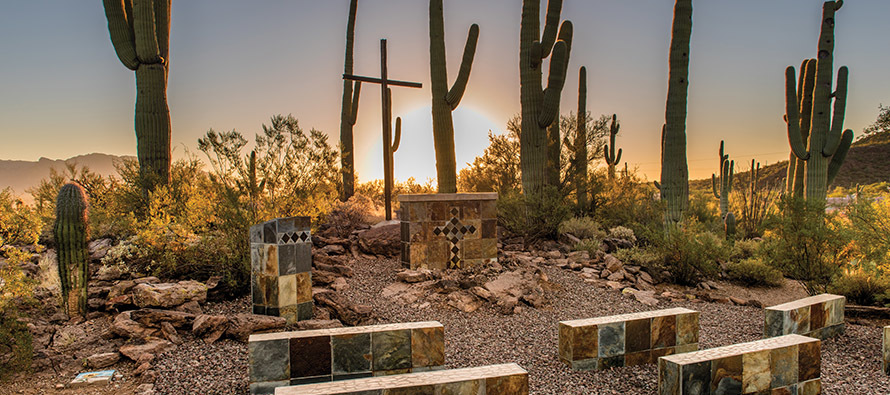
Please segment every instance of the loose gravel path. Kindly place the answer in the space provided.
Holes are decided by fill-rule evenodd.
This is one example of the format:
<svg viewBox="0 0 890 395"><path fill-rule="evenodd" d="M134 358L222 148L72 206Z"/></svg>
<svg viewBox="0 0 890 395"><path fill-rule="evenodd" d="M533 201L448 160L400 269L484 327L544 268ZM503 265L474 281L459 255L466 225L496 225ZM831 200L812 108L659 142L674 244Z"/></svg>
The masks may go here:
<svg viewBox="0 0 890 395"><path fill-rule="evenodd" d="M553 305L544 309L525 308L518 314L504 316L486 306L470 314L433 306L420 309L394 303L380 297L382 289L394 281L400 264L392 260L365 260L354 263L355 277L348 279L350 287L342 292L355 303L372 305L380 322L440 321L446 329L446 368L455 368L514 362L529 371L531 394L655 394L657 389L657 367L653 365L619 368L598 372L574 372L564 366L557 358L557 321L644 311L653 309L615 291L586 283L575 273L552 267L543 268L557 288L552 296ZM247 368L246 345L227 340L208 346L199 341L191 341L160 357L154 369L159 373L155 389L162 394L242 394L247 392ZM880 360L881 328L856 325L848 322L846 334L823 342L822 355L823 395L890 394L890 378L882 374ZM685 307L700 311L701 332L700 349L756 340L762 337L763 312L759 308L709 303L660 303L656 308ZM229 302L231 308L246 305L246 301Z"/></svg>

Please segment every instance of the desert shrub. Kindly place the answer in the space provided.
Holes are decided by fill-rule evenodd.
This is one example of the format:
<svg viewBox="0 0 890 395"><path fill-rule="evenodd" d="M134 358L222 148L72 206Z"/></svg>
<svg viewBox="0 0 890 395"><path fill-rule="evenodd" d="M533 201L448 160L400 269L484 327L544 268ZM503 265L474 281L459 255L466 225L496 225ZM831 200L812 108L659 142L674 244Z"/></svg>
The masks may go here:
<svg viewBox="0 0 890 395"><path fill-rule="evenodd" d="M489 145L484 151L482 155L475 158L473 162L458 172L458 190L469 192L493 192L505 193L509 191L518 191L521 185L520 150L519 138L520 126L520 119L518 115L509 120L507 126L507 133L496 135L489 131Z"/></svg>
<svg viewBox="0 0 890 395"><path fill-rule="evenodd" d="M609 228L621 225L631 229L638 240L644 243L652 242L661 238L663 226L662 202L656 200L657 190L650 184L640 179L633 170L628 174L624 174L609 181L603 172L598 172L594 178L600 180L591 184L596 185L601 185L602 191L596 195L594 211L594 217L604 226Z"/></svg>
<svg viewBox="0 0 890 395"><path fill-rule="evenodd" d="M781 271L770 266L755 258L748 258L737 262L731 262L727 264L726 271L729 279L743 284L747 286L767 286L774 287L781 286L783 282L783 276Z"/></svg>
<svg viewBox="0 0 890 395"><path fill-rule="evenodd" d="M523 236L526 242L544 238L552 238L556 236L560 224L571 216L571 207L563 198L560 192L555 187L545 187L542 192L525 195L513 192L499 195L498 202L498 222L511 234Z"/></svg>
<svg viewBox="0 0 890 395"><path fill-rule="evenodd" d="M36 212L30 206L26 205L19 199L13 195L11 189L7 188L0 191L0 245L9 244L22 245L33 244L37 243L41 232L42 226L41 220Z"/></svg>
<svg viewBox="0 0 890 395"><path fill-rule="evenodd" d="M715 276L719 271L719 261L725 260L727 253L722 237L708 231L698 229L694 226L688 226L684 229L675 229L667 233L659 244L659 254L663 256L662 269L668 273L670 281L683 285L694 285L703 280Z"/></svg>
<svg viewBox="0 0 890 395"><path fill-rule="evenodd" d="M658 272L652 269L660 269L663 263L665 258L660 249L650 247L646 248L640 247L634 248L620 249L612 253L613 256L625 263L632 263L649 269L650 274L655 274Z"/></svg>
<svg viewBox="0 0 890 395"><path fill-rule="evenodd" d="M373 223L382 220L384 216L383 212L385 207L384 184L383 180L379 179L357 184L355 188L355 195L360 195L369 198L373 206L373 214L369 221ZM400 207L398 203L397 196L404 194L422 194L437 193L437 187L435 181L430 179L423 183L418 182L415 178L411 177L404 181L395 181L392 190L391 202L394 215Z"/></svg>
<svg viewBox="0 0 890 395"><path fill-rule="evenodd" d="M609 229L609 237L626 240L632 243L636 243L636 238L632 229L622 226L617 226Z"/></svg>
<svg viewBox="0 0 890 395"><path fill-rule="evenodd" d="M863 196L859 198L845 210L845 214L849 221L850 238L857 257L865 261L876 262L890 262L890 197L886 193L871 198Z"/></svg>
<svg viewBox="0 0 890 395"><path fill-rule="evenodd" d="M777 217L772 231L766 232L765 241L761 248L763 259L782 271L785 275L800 282L810 294L818 294L826 291L832 279L850 259L852 251L849 247L850 235L838 213L826 213L824 202L808 202L802 199L786 198L780 202L780 213Z"/></svg>
<svg viewBox="0 0 890 395"><path fill-rule="evenodd" d="M600 249L602 243L598 240L591 239L583 239L574 245L573 248L576 251L587 251L592 258L597 253Z"/></svg>
<svg viewBox="0 0 890 395"><path fill-rule="evenodd" d="M336 202L333 209L328 215L325 224L329 227L334 229L338 236L343 238L347 237L356 229L361 225L368 224L370 218L374 209L374 204L370 199L362 195L355 195L345 202Z"/></svg>
<svg viewBox="0 0 890 395"><path fill-rule="evenodd" d="M850 303L861 305L882 305L890 299L890 276L877 270L874 264L864 264L855 266L844 270L838 276L834 278L828 289L830 293L839 294L845 296Z"/></svg>
<svg viewBox="0 0 890 395"><path fill-rule="evenodd" d="M93 235L98 238L105 237L116 237L129 232L131 228L125 214L135 208L130 206L121 207L120 183L113 177L106 178L92 171L87 167L80 167L74 162L66 164L64 171L51 167L49 176L41 180L37 186L25 190L32 196L34 203L34 211L39 218L43 226L41 232L43 236L49 236L54 222L56 199L60 188L65 184L71 181L76 182L82 186L88 195L91 207L90 214L90 228ZM126 167L128 162L132 162L133 171L138 172L138 164L134 158L116 162L115 165L120 173L122 166Z"/></svg>
<svg viewBox="0 0 890 395"><path fill-rule="evenodd" d="M761 244L760 241L752 239L736 240L731 249L729 259L732 261L739 261L753 257L757 254Z"/></svg>
<svg viewBox="0 0 890 395"><path fill-rule="evenodd" d="M561 222L558 227L558 232L561 234L570 234L580 239L586 239L601 240L606 237L606 233L600 229L600 225L593 218L587 217L573 217Z"/></svg>
<svg viewBox="0 0 890 395"><path fill-rule="evenodd" d="M34 285L34 281L29 279L24 275L19 266L28 260L29 255L14 248L5 249L6 261L0 264L0 380L7 378L13 373L27 371L30 367L32 352L32 337L24 320L22 310L36 303L32 295Z"/></svg>

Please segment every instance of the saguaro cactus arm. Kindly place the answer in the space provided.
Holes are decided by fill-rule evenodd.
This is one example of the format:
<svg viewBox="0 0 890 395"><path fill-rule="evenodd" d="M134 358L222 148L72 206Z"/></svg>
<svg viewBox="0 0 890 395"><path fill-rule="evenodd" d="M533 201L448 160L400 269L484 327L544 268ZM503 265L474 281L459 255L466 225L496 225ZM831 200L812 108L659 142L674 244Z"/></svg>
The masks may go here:
<svg viewBox="0 0 890 395"><path fill-rule="evenodd" d="M401 118L397 116L395 126L394 142L391 145L391 152L395 152L398 150L400 142L401 130Z"/></svg>
<svg viewBox="0 0 890 395"><path fill-rule="evenodd" d="M357 115L359 107L359 100L361 88L361 81L355 81L354 84L350 109L349 111L348 118L349 124L354 126L357 120Z"/></svg>
<svg viewBox="0 0 890 395"><path fill-rule="evenodd" d="M544 30L540 41L533 41L530 60L533 68L540 64L541 60L549 56L552 49L556 41L560 16L561 12L562 0L550 0L548 4L545 20Z"/></svg>
<svg viewBox="0 0 890 395"><path fill-rule="evenodd" d="M477 24L473 24L469 29L468 34L458 75L452 86L446 95L446 99L452 110L456 109L465 91L467 85L473 62L479 34L479 28Z"/></svg>
<svg viewBox="0 0 890 395"><path fill-rule="evenodd" d="M800 127L800 118L798 97L795 85L795 71L793 65L786 68L785 76L786 86L786 104L785 109L786 111L785 118L789 143L792 152L797 158L805 161L810 157L802 137Z"/></svg>
<svg viewBox="0 0 890 395"><path fill-rule="evenodd" d="M610 144L604 147L604 155L606 163L611 166L616 166L620 161L622 153L622 149L616 149L617 145L615 139L620 128L620 124L617 120L617 115L613 114L610 126Z"/></svg>
<svg viewBox="0 0 890 395"><path fill-rule="evenodd" d="M833 155L829 164L827 177L828 177L827 183L831 184L834 180L840 168L841 167L850 147L854 136L852 130L848 129L843 132L838 147Z"/></svg>
<svg viewBox="0 0 890 395"><path fill-rule="evenodd" d="M569 58L569 57L573 29L571 21L565 21L560 30L560 40L554 44L547 86L543 92L543 100L538 118L538 123L540 127L545 127L551 124L555 120L558 115L561 94L564 86Z"/></svg>
<svg viewBox="0 0 890 395"><path fill-rule="evenodd" d="M165 60L161 57L155 27L156 29L155 14L153 4L153 0L134 0L133 4L134 24L133 24L136 54L140 62L150 64L157 63L161 63Z"/></svg>
<svg viewBox="0 0 890 395"><path fill-rule="evenodd" d="M118 57L124 66L131 70L136 70L139 65L139 61L137 57L136 52L133 34L133 17L132 3L128 0L104 0L104 7L112 44Z"/></svg>
<svg viewBox="0 0 890 395"><path fill-rule="evenodd" d="M845 115L845 109L847 92L848 70L847 66L842 66L838 72L836 90L834 94L834 102L833 115L829 135L825 146L822 150L822 155L828 157L834 155L840 143L841 144L843 123Z"/></svg>

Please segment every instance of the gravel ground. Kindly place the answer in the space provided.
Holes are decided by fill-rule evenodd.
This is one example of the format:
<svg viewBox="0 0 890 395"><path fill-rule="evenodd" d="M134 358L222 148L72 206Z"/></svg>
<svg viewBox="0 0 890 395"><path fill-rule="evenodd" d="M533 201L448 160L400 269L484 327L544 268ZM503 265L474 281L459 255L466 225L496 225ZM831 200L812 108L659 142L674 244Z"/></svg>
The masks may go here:
<svg viewBox="0 0 890 395"><path fill-rule="evenodd" d="M519 314L504 316L487 307L468 314L451 309L432 306L420 309L393 303L380 297L381 290L394 281L400 264L392 260L362 260L353 265L355 276L349 280L350 287L342 292L355 303L372 305L381 323L438 320L446 327L446 367L455 368L514 362L529 371L531 394L655 394L657 387L657 367L653 365L619 368L598 372L575 372L565 367L557 358L557 321L652 310L615 290L600 288L582 281L575 273L552 267L544 267L549 279L557 285L551 307L543 309L524 308ZM224 340L209 346L192 339L172 352L160 356L155 365L158 376L155 389L162 394L242 394L247 392L247 348L245 344ZM848 323L846 334L823 342L822 357L823 395L890 394L890 379L882 374L880 360L881 328L858 325ZM758 308L708 303L661 303L655 308L686 307L701 312L701 349L760 339L762 332L763 312ZM247 306L246 298L219 307L223 312Z"/></svg>

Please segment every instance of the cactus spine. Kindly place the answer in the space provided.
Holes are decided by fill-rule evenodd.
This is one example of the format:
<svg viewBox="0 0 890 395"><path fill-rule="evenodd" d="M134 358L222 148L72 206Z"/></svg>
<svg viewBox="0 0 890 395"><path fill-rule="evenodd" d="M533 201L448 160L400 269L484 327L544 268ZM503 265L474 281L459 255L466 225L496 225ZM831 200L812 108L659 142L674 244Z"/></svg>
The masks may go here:
<svg viewBox="0 0 890 395"><path fill-rule="evenodd" d="M734 172L734 161L729 161L729 155L724 153L724 141L721 140L719 151L719 176L712 173L712 188L713 194L719 201L719 208L721 217L726 218L728 211L729 195L732 189L732 185Z"/></svg>
<svg viewBox="0 0 890 395"><path fill-rule="evenodd" d="M87 300L88 263L89 257L87 244L88 232L88 203L87 196L84 190L79 184L72 182L62 186L57 197L56 206L56 219L54 227L54 235L57 245L58 267L63 300L69 316L86 316Z"/></svg>
<svg viewBox="0 0 890 395"><path fill-rule="evenodd" d="M521 83L520 93L522 118L521 123L520 149L523 190L527 193L539 192L547 182L548 150L548 141L552 140L546 129L554 122L558 122L559 102L565 80L569 57L573 29L571 21L564 21L557 31L562 4L562 0L549 0L542 36L540 28L540 0L523 0L520 33L520 52L519 63ZM542 60L551 55L549 75L546 90L542 86Z"/></svg>
<svg viewBox="0 0 890 395"><path fill-rule="evenodd" d="M169 182L171 161L171 124L166 92L169 66L169 43L171 0L103 0L111 41L118 57L126 68L135 71L137 90L134 127L137 138L137 156L140 167L140 173L148 182L146 186L150 190L155 182Z"/></svg>
<svg viewBox="0 0 890 395"><path fill-rule="evenodd" d="M835 12L842 7L843 0L824 2L822 22L818 47L818 57L815 61L815 84L812 95L812 110L809 135L805 147L800 125L801 114L799 110L802 101L795 89L795 71L793 65L786 68L786 120L789 143L793 154L799 160L796 165L804 167L804 196L807 200L824 201L827 193L827 186L833 181L845 157L853 138L853 130L847 129L842 134L847 89L848 69L843 65L838 71L836 90L831 92L833 72L834 24ZM830 114L832 96L834 100L834 113ZM808 62L807 69L812 64Z"/></svg>
<svg viewBox="0 0 890 395"><path fill-rule="evenodd" d="M455 110L461 100L466 88L474 57L480 28L474 23L469 29L467 38L459 71L452 87L448 89L444 28L443 0L429 0L430 65L431 81L433 129L436 158L438 193L457 193L456 180L456 169L453 120L451 112Z"/></svg>
<svg viewBox="0 0 890 395"><path fill-rule="evenodd" d="M341 108L340 131L341 167L343 186L343 193L340 200L347 201L354 193L355 172L354 161L353 128L356 122L361 85L361 81L354 81L344 80ZM351 0L347 25L345 59L344 64L344 74L353 74L353 55L355 22L357 6L357 0Z"/></svg>
<svg viewBox="0 0 890 395"><path fill-rule="evenodd" d="M577 133L575 146L576 150L575 154L576 166L576 192L579 211L583 213L587 211L588 199L587 179L588 167L587 134L587 111L586 107L587 91L587 87L586 68L582 66L579 71L579 83L578 102L576 131Z"/></svg>
<svg viewBox="0 0 890 395"><path fill-rule="evenodd" d="M690 45L690 39L692 28L692 0L676 0L674 11L669 60L669 78L665 122L662 132L662 163L660 189L661 199L665 201L665 224L667 228L680 223L688 204L688 168L686 154L686 128L688 73Z"/></svg>
<svg viewBox="0 0 890 395"><path fill-rule="evenodd" d="M615 139L620 127L620 125L617 120L617 115L613 114L610 126L610 144L604 147L604 157L608 167L608 175L610 179L615 179L615 169L621 158L622 153L622 149L617 149L617 154L616 151L617 146Z"/></svg>

